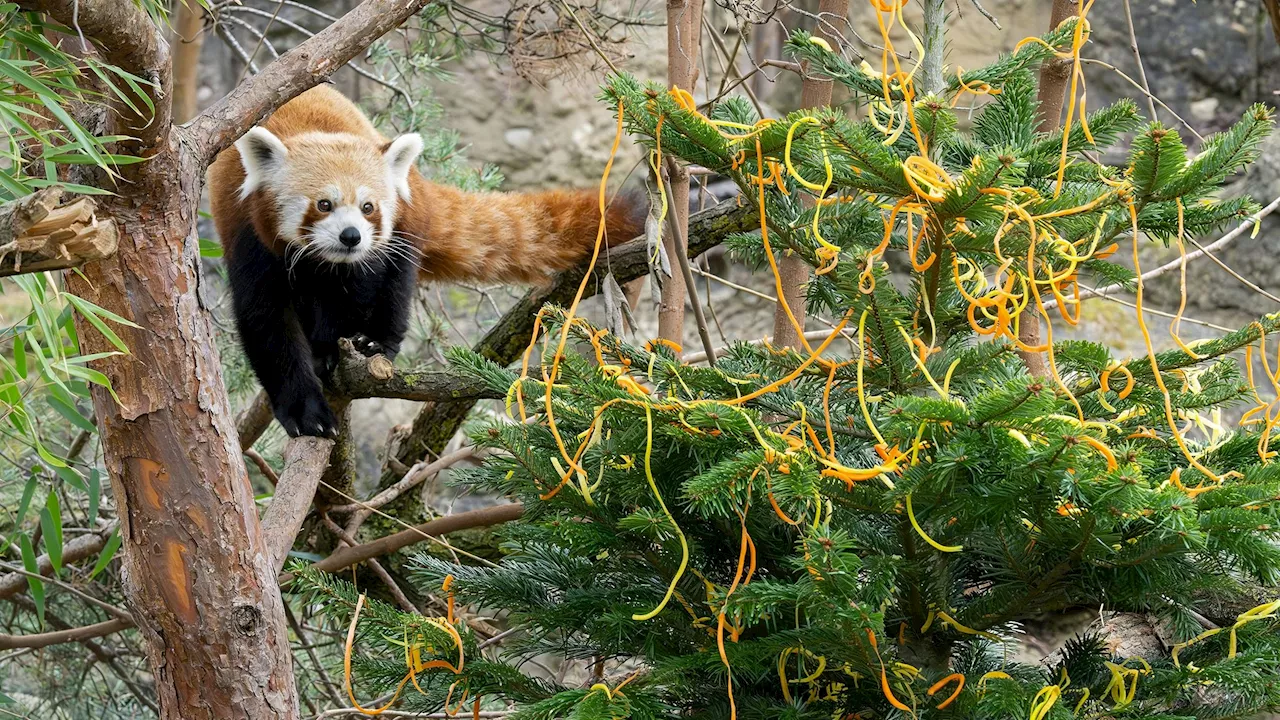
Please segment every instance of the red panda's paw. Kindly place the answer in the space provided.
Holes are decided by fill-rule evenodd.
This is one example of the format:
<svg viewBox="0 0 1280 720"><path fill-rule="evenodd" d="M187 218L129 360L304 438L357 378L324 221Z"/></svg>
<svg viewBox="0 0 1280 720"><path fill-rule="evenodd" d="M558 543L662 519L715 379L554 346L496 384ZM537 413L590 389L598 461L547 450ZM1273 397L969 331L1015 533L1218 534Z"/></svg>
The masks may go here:
<svg viewBox="0 0 1280 720"><path fill-rule="evenodd" d="M373 357L377 355L383 355L389 360L393 361L398 354L399 348L399 343L394 343L377 341L364 334L358 334L351 338L354 348L366 357Z"/></svg>
<svg viewBox="0 0 1280 720"><path fill-rule="evenodd" d="M279 397L273 400L273 413L290 437L309 436L328 438L335 438L337 434L338 421L318 387L285 387L280 393Z"/></svg>

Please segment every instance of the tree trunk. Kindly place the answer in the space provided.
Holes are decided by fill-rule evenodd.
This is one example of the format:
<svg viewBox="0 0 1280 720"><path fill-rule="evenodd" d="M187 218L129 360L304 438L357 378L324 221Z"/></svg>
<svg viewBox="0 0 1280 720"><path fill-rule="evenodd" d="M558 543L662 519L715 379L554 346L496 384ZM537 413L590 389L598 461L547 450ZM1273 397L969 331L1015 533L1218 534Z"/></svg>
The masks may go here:
<svg viewBox="0 0 1280 720"><path fill-rule="evenodd" d="M779 302L775 310L773 341L774 346L798 348L801 344L799 334L804 332L807 313L805 298L805 287L809 279L811 268L806 261L790 252L784 252L779 262ZM818 20L813 34L836 47L840 36L836 31L846 20L848 0L821 0L818 9ZM807 74L807 63L806 72L802 85L801 108L823 107L831 104L833 83L829 78ZM787 313L788 308L799 326L799 333Z"/></svg>
<svg viewBox="0 0 1280 720"><path fill-rule="evenodd" d="M110 380L120 403L104 388L94 387L94 404L113 493L121 516L124 588L145 641L163 719L297 718L298 710L284 615L271 557L265 552L254 499L239 447L210 324L200 302L195 211L204 169L179 153L176 141L153 157L147 166L148 193L105 201L121 230L117 256L84 266L84 278L66 273L69 290L141 325L144 329L119 328L132 353L94 363ZM85 352L108 351L112 348L90 325L77 321Z"/></svg>
<svg viewBox="0 0 1280 720"><path fill-rule="evenodd" d="M1052 132L1060 128L1066 88L1071 70L1070 60L1051 58L1042 65L1039 78L1038 99L1040 106L1040 116L1039 131ZM1041 342L1040 318L1029 309L1020 316L1018 336L1021 341L1028 346L1039 346ZM1045 378L1049 373L1044 354L1019 350L1018 353L1031 375ZM1053 0L1049 28L1053 29L1075 13L1076 5L1072 0Z"/></svg>
<svg viewBox="0 0 1280 720"><path fill-rule="evenodd" d="M693 93L696 84L702 13L702 0L667 0L667 25L668 85ZM683 275L674 271L671 277L665 279L659 310L659 336L677 343L683 343L685 304L687 292ZM683 229L687 237L689 210L689 174L686 166L673 162L669 179L673 218L677 226ZM667 255L674 264L678 254L686 252L673 232L666 232L663 241Z"/></svg>
<svg viewBox="0 0 1280 720"><path fill-rule="evenodd" d="M203 28L204 11L195 0L179 0L173 23L172 43L173 47L173 112L175 122L184 123L194 117L198 111L199 61L204 37Z"/></svg>
<svg viewBox="0 0 1280 720"><path fill-rule="evenodd" d="M924 52L920 69L920 78L923 94L940 95L945 88L943 73L945 46L946 0L923 0L923 40Z"/></svg>
<svg viewBox="0 0 1280 720"><path fill-rule="evenodd" d="M23 10L44 13L88 37L105 60L147 80L145 104L155 111L141 118L120 101L100 117L99 133L128 136L117 152L148 158L146 163L121 167L122 182L114 185L102 175L84 180L117 192L100 202L101 211L115 220L120 230L117 255L84 266L84 276L65 274L69 290L139 325L118 330L132 354L102 358L92 365L110 381L113 391L95 386L92 393L107 469L121 521L123 586L150 660L162 719L291 720L299 716L285 617L271 556L266 547L226 393L211 324L201 301L196 213L206 167L223 148L284 103L320 81L425 5L428 0L368 0L246 81L184 128L174 128L173 62L168 44L145 9L128 0L19 0ZM76 317L84 352L105 352L112 349L103 336Z"/></svg>

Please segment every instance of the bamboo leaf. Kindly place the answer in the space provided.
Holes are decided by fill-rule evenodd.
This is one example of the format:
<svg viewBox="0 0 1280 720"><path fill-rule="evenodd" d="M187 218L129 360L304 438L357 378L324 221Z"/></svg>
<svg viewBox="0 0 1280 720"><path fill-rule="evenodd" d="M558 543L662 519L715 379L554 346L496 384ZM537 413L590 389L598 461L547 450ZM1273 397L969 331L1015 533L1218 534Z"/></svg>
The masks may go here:
<svg viewBox="0 0 1280 720"><path fill-rule="evenodd" d="M92 527L96 519L99 507L101 492L101 480L99 471L95 468L90 468L88 475L89 503L87 513L87 524Z"/></svg>
<svg viewBox="0 0 1280 720"><path fill-rule="evenodd" d="M89 575L89 579L91 580L107 567L122 543L122 539L118 529L109 539L102 550L96 563Z"/></svg>
<svg viewBox="0 0 1280 720"><path fill-rule="evenodd" d="M63 527L60 502L56 492L50 491L47 497L45 508L41 512L41 525L43 542L51 563L56 574L60 572L62 567L63 547Z"/></svg>
<svg viewBox="0 0 1280 720"><path fill-rule="evenodd" d="M29 535L25 534L19 535L19 542L24 568L28 574L27 579L29 592L35 605L39 624L43 627L45 610L45 599L44 582L37 577L40 575L35 553Z"/></svg>

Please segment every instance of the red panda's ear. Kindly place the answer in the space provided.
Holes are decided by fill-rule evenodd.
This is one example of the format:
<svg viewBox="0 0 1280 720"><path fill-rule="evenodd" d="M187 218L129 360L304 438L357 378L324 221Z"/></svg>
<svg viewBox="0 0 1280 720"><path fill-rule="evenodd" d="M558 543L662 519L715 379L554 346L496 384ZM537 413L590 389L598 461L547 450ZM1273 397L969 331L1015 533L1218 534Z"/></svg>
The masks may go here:
<svg viewBox="0 0 1280 720"><path fill-rule="evenodd" d="M400 198L406 202L411 202L409 185L407 181L408 176L423 148L423 142L420 135L416 133L409 133L400 136L386 146L383 153L390 179Z"/></svg>
<svg viewBox="0 0 1280 720"><path fill-rule="evenodd" d="M261 127L253 127L235 143L245 171L245 179L241 189L241 198L246 197L269 181L283 167L288 151L279 138L268 130Z"/></svg>

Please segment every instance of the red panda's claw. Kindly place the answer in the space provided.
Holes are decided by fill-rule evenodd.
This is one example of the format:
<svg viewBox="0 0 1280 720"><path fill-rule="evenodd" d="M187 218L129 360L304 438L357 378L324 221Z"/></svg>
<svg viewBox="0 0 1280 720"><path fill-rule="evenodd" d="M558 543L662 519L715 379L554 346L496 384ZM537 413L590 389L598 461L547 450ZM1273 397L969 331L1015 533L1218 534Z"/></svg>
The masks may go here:
<svg viewBox="0 0 1280 720"><path fill-rule="evenodd" d="M363 334L358 334L351 339L353 345L357 351L367 357L373 357L377 355L384 355L389 360L394 360L397 354L399 348L373 339Z"/></svg>
<svg viewBox="0 0 1280 720"><path fill-rule="evenodd" d="M321 393L304 391L292 397L283 397L276 403L275 416L290 437L309 436L332 438L337 436L338 421Z"/></svg>

